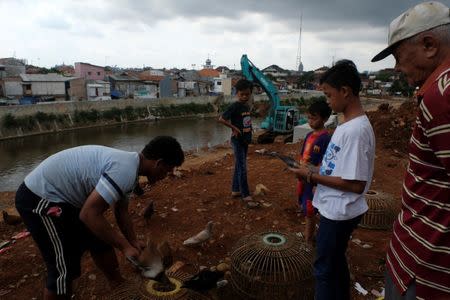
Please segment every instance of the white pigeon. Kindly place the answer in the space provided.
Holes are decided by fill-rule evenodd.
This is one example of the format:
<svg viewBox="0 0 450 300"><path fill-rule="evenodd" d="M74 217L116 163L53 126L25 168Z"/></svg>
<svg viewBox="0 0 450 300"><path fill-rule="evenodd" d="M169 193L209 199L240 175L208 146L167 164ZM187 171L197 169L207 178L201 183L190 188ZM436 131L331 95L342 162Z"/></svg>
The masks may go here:
<svg viewBox="0 0 450 300"><path fill-rule="evenodd" d="M188 246L194 246L202 243L211 238L212 234L213 221L209 221L206 226L206 228L197 234L189 238L183 242L183 245Z"/></svg>

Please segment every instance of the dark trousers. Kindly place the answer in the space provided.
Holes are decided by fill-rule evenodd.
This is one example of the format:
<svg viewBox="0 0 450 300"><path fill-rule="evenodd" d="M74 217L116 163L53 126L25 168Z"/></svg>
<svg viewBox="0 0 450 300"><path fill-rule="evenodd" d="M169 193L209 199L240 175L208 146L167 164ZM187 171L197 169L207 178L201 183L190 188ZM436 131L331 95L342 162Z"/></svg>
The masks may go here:
<svg viewBox="0 0 450 300"><path fill-rule="evenodd" d="M240 192L242 197L246 197L250 195L249 190L247 179L247 159L248 145L240 143L238 140L231 139L231 143L233 148L235 159L235 165L232 184L232 192Z"/></svg>
<svg viewBox="0 0 450 300"><path fill-rule="evenodd" d="M319 228L316 240L317 250L316 258L314 264L314 275L316 280L315 289L315 300L346 300L350 299L350 275L346 258L346 251L349 239L353 231L357 226L363 216L361 215L350 220L338 221L328 219L322 216L320 218Z"/></svg>

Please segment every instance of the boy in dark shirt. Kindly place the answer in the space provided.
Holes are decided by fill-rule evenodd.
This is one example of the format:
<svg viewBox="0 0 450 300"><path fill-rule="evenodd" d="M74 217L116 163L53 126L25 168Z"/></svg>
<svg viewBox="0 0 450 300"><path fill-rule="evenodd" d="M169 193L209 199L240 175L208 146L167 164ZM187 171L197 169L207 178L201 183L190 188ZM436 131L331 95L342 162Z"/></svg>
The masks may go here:
<svg viewBox="0 0 450 300"><path fill-rule="evenodd" d="M219 119L219 122L232 129L231 143L233 148L235 159L235 166L232 185L232 197L242 197L242 199L250 208L258 206L258 203L254 201L250 195L247 179L247 158L248 146L251 142L252 136L252 126L250 113L250 109L247 103L252 94L253 85L249 80L241 79L235 85L238 100L231 105L222 115Z"/></svg>
<svg viewBox="0 0 450 300"><path fill-rule="evenodd" d="M308 107L307 117L309 126L314 130L307 134L300 152L299 159L301 163L307 164L315 166L320 166L321 163L331 137L328 132L324 127L325 122L327 121L331 114L331 109L325 101L316 101ZM304 236L307 243L311 245L312 243L315 226L315 217L316 211L313 206L312 202L314 191L314 185L299 179L297 187L297 191L299 204L305 216L305 227Z"/></svg>

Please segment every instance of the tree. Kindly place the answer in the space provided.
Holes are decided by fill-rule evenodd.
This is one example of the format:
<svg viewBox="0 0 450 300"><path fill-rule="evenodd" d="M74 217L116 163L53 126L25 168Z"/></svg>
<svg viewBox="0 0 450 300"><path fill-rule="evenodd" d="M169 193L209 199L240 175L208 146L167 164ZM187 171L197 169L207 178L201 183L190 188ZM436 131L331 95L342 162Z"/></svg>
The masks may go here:
<svg viewBox="0 0 450 300"><path fill-rule="evenodd" d="M314 78L314 71L307 71L309 72L305 72L299 77L298 82L299 86L302 88L309 88L312 84L313 86Z"/></svg>

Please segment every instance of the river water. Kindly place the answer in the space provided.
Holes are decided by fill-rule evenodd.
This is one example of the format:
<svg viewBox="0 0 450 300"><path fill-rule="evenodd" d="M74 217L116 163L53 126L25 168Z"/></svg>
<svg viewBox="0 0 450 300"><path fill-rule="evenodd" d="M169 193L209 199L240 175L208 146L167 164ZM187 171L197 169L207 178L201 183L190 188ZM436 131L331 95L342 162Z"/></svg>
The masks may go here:
<svg viewBox="0 0 450 300"><path fill-rule="evenodd" d="M183 150L195 150L199 148L221 144L227 141L230 135L230 130L217 122L215 118L207 119L195 118L191 119L183 119L161 120L157 122L141 122L112 126L96 127L70 131L0 141L0 191L15 191L26 175L43 160L50 155L67 148L83 145L94 144L107 146L128 151L140 151L149 140L158 135L169 135L175 137L182 146Z"/></svg>

